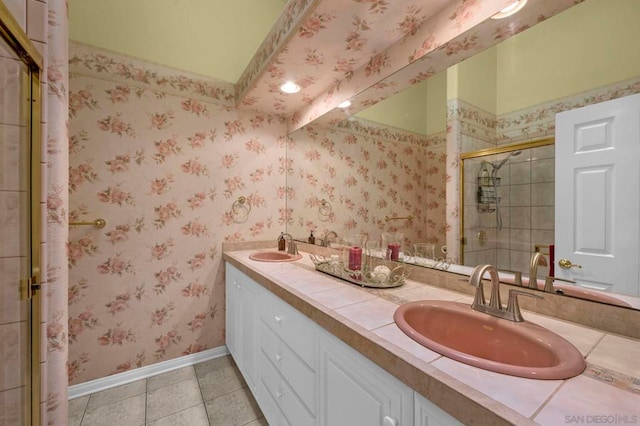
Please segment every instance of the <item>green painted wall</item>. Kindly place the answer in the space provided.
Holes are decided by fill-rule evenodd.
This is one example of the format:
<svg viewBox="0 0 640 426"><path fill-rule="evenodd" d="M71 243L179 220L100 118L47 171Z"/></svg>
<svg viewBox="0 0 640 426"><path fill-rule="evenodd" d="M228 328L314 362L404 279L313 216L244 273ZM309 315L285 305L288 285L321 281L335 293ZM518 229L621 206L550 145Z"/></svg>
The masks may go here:
<svg viewBox="0 0 640 426"><path fill-rule="evenodd" d="M262 41L273 26L285 4L283 0L133 0L71 0L69 36L72 40L122 53L149 61L233 83L237 81Z"/></svg>
<svg viewBox="0 0 640 426"><path fill-rule="evenodd" d="M375 105L360 112L356 116L367 120L421 134L426 134L427 130L427 80L415 85L380 102Z"/></svg>
<svg viewBox="0 0 640 426"><path fill-rule="evenodd" d="M442 72L430 78L410 87L399 93L357 114L357 117L393 127L421 134L428 135L446 130L446 72Z"/></svg>
<svg viewBox="0 0 640 426"><path fill-rule="evenodd" d="M640 39L640 0L588 0L524 32L501 43L498 48L497 91L497 115L503 114L635 77L640 75L640 50L638 46Z"/></svg>

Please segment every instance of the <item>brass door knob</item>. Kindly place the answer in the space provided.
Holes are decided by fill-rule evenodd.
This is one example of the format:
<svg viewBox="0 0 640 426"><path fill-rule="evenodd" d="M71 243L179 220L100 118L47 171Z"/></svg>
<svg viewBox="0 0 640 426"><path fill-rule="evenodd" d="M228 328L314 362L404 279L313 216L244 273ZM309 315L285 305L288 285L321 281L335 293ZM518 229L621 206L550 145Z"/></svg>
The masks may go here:
<svg viewBox="0 0 640 426"><path fill-rule="evenodd" d="M575 264L574 264L569 260L565 258L558 260L558 262L559 266L564 269L569 269L573 267L580 268L581 270L582 266L581 265Z"/></svg>

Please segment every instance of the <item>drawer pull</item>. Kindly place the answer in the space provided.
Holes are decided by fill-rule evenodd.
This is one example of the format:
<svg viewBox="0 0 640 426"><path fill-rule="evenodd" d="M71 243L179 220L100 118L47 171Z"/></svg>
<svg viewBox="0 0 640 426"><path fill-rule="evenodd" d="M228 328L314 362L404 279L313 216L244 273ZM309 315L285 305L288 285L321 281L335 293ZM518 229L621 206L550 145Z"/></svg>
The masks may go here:
<svg viewBox="0 0 640 426"><path fill-rule="evenodd" d="M279 323L283 320L282 319L280 316L276 315L277 316L274 316L275 321Z"/></svg>

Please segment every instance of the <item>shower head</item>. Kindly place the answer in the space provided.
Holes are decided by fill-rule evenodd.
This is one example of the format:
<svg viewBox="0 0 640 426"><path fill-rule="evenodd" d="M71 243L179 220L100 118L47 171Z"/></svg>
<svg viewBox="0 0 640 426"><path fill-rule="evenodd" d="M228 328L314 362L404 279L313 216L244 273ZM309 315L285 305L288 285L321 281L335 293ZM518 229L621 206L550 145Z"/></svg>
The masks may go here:
<svg viewBox="0 0 640 426"><path fill-rule="evenodd" d="M522 151L520 150L516 150L518 151L513 151L508 154L504 159L499 162L492 162L491 165L493 166L494 170L500 169L511 157L515 156L520 155Z"/></svg>

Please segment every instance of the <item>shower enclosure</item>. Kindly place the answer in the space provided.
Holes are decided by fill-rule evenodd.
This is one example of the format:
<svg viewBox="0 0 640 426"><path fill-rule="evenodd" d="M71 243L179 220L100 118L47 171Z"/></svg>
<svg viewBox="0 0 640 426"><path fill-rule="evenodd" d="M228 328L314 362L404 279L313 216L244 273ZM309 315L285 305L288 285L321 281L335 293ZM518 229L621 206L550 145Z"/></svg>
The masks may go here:
<svg viewBox="0 0 640 426"><path fill-rule="evenodd" d="M461 228L463 232L461 243L461 263L468 266L483 264L497 265L498 269L527 271L530 257L538 246L553 244L554 234L554 139L546 139L461 154Z"/></svg>
<svg viewBox="0 0 640 426"><path fill-rule="evenodd" d="M40 72L42 64L41 57L2 2L0 2L0 237L0 336L0 425L40 425L40 299L37 290L40 279L40 150L41 146L40 127Z"/></svg>

